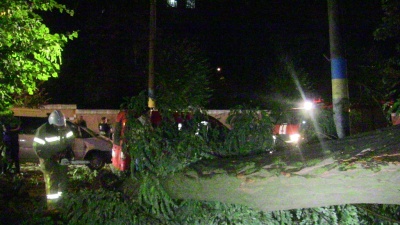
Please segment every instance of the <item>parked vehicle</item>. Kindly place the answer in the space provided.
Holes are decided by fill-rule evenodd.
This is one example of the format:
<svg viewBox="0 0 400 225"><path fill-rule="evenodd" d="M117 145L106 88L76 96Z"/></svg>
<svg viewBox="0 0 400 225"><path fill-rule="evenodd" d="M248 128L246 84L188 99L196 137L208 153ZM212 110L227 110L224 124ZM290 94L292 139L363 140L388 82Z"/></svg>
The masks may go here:
<svg viewBox="0 0 400 225"><path fill-rule="evenodd" d="M310 128L309 125L310 112L315 106L313 102L306 101L303 106L297 108L293 108L290 110L282 114L280 118L277 118L277 120L273 130L273 135L275 143L275 148L278 148L284 146L287 144L290 146L298 146L302 143L307 141L306 130Z"/></svg>
<svg viewBox="0 0 400 225"><path fill-rule="evenodd" d="M305 138L303 134L301 133L302 123L293 123L295 124L287 123L283 123L279 124L276 124L274 127L273 134L275 145L276 146L278 147L283 145L283 143L292 144L290 145L296 146L306 139Z"/></svg>
<svg viewBox="0 0 400 225"><path fill-rule="evenodd" d="M72 149L74 154L70 164L77 165L87 165L90 169L95 170L101 169L107 163L111 163L111 157L112 141L99 135L88 128L80 126L69 121L66 122L73 132L75 137ZM21 163L28 162L38 163L39 159L33 149L33 141L36 130L38 127L47 122L47 118L43 117L18 117L21 122L19 137L20 152L19 154Z"/></svg>

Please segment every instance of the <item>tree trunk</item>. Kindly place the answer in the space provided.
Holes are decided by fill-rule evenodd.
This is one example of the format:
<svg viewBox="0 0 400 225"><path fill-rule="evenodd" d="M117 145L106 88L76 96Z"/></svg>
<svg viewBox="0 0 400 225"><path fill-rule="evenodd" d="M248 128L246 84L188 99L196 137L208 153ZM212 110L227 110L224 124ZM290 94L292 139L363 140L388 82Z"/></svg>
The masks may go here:
<svg viewBox="0 0 400 225"><path fill-rule="evenodd" d="M191 199L240 204L248 206L258 210L269 211L316 207L335 205L366 203L385 204L400 204L400 126L391 127L338 140L334 140L318 144L304 146L299 149L292 149L271 154L268 153L241 158L219 159L202 161L192 165L182 172L172 175L163 181L164 187L171 196L176 199Z"/></svg>

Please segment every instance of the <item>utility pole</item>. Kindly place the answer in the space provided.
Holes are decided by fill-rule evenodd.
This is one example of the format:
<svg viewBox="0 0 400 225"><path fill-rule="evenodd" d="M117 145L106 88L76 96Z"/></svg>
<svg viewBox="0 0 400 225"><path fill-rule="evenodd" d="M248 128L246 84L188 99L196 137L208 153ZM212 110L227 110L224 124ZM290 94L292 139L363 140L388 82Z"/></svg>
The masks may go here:
<svg viewBox="0 0 400 225"><path fill-rule="evenodd" d="M149 34L149 64L148 71L149 75L148 86L148 107L151 109L155 109L156 105L155 98L155 91L154 87L155 73L154 55L155 49L156 26L156 0L150 0L150 13Z"/></svg>
<svg viewBox="0 0 400 225"><path fill-rule="evenodd" d="M337 133L339 138L343 138L350 135L350 125L349 110L350 106L349 99L348 83L347 72L347 64L345 59L343 56L341 38L340 39L339 21L338 0L327 0L328 4L329 35L330 45L331 76L332 78L332 98L334 118Z"/></svg>

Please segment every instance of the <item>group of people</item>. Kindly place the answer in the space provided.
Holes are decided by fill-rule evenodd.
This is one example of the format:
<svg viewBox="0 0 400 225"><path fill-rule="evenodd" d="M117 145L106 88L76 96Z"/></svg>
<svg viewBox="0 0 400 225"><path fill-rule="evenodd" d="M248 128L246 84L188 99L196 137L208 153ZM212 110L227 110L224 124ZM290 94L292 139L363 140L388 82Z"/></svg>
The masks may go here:
<svg viewBox="0 0 400 225"><path fill-rule="evenodd" d="M20 122L17 118L12 115L4 116L0 119L1 130L2 128L1 136L2 136L0 144L0 158L1 174L10 174L8 173L20 174L19 155L19 144L18 135L20 128Z"/></svg>
<svg viewBox="0 0 400 225"><path fill-rule="evenodd" d="M0 173L3 174L13 173L18 174L20 173L19 152L19 143L18 136L20 129L20 122L17 117L15 117L11 114L12 115L2 116L0 119L1 134L0 143ZM106 117L102 117L101 121L98 125L99 133L103 136L112 139L112 129ZM86 122L81 115L76 122L79 126L87 127Z"/></svg>

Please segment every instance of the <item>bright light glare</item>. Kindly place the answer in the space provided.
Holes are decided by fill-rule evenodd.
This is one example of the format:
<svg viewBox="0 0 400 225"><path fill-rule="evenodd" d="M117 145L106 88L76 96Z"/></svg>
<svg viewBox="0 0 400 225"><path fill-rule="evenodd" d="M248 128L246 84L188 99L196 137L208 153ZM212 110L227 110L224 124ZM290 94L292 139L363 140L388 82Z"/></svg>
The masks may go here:
<svg viewBox="0 0 400 225"><path fill-rule="evenodd" d="M298 143L296 142L298 142L300 138L300 134L294 134L290 135L290 142Z"/></svg>
<svg viewBox="0 0 400 225"><path fill-rule="evenodd" d="M178 130L181 130L183 126L183 124L182 123L178 123Z"/></svg>
<svg viewBox="0 0 400 225"><path fill-rule="evenodd" d="M304 104L304 106L303 106L305 110L311 110L314 106L312 102L308 101L307 100Z"/></svg>
<svg viewBox="0 0 400 225"><path fill-rule="evenodd" d="M60 198L62 194L62 192L58 192L57 194L48 194L47 197L48 200L52 200Z"/></svg>

